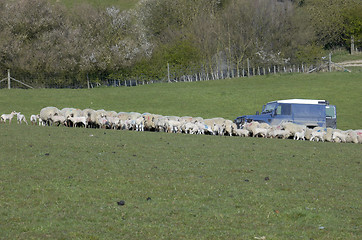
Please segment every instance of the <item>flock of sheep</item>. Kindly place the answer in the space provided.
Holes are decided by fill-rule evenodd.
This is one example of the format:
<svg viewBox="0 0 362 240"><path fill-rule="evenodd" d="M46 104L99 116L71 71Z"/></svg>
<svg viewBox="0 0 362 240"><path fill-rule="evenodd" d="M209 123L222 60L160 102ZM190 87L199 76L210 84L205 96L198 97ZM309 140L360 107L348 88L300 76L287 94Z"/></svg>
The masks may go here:
<svg viewBox="0 0 362 240"><path fill-rule="evenodd" d="M164 116L155 114L145 113L141 114L136 112L120 112L101 110L66 108L60 110L55 107L45 107L36 115L31 115L30 120L32 124L39 124L40 126L61 125L72 127L80 127L99 128L144 131L155 131L173 133L200 134L236 136L249 137L280 138L284 139L291 138L295 140L301 140L339 142L362 143L362 130L350 130L344 131L337 129L317 127L311 130L305 126L288 122L275 126L271 126L266 123L262 123L254 122L246 123L239 129L233 121L227 119L221 118L204 119L200 117L192 117L186 116L182 117L172 116ZM23 122L28 123L24 115L19 112L13 111L11 114L1 114L1 122L6 122L8 119L11 124L12 118L16 116L18 125Z"/></svg>

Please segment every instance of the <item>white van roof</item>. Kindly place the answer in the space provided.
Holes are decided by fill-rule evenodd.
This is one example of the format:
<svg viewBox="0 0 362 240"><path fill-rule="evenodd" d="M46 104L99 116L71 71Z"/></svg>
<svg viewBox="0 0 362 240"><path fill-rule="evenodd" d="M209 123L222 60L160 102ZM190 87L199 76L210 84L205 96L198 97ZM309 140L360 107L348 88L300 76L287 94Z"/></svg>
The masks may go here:
<svg viewBox="0 0 362 240"><path fill-rule="evenodd" d="M303 104L320 104L329 105L328 101L324 100L320 100L304 99L289 99L285 100L279 100L274 102L281 103L286 103Z"/></svg>

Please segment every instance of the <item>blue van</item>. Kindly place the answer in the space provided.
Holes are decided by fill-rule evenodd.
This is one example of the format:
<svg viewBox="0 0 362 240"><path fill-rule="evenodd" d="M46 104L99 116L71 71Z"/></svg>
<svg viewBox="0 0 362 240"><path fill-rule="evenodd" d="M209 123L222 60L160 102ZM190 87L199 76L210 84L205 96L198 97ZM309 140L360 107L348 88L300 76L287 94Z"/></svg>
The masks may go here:
<svg viewBox="0 0 362 240"><path fill-rule="evenodd" d="M298 124L304 125L310 128L318 127L324 127L337 128L337 118L336 109L335 105L329 105L329 101L323 100L297 99L290 99L288 100L282 100L274 101L270 102L263 106L262 111L260 114L257 111L256 115L246 115L238 117L234 120L239 129L246 122L254 121L267 123L271 125L278 125L284 122L292 122Z"/></svg>

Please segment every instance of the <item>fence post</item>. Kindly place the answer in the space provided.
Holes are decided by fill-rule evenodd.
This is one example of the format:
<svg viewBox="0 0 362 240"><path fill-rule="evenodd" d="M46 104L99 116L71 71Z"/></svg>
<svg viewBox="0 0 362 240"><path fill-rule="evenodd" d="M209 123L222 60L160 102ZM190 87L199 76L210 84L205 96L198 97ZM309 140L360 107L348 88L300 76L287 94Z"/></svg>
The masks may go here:
<svg viewBox="0 0 362 240"><path fill-rule="evenodd" d="M88 89L90 89L90 85L88 73L87 74L87 85Z"/></svg>
<svg viewBox="0 0 362 240"><path fill-rule="evenodd" d="M168 77L168 82L170 82L170 74L169 63L167 63Z"/></svg>
<svg viewBox="0 0 362 240"><path fill-rule="evenodd" d="M273 73L276 74L276 66L274 65Z"/></svg>
<svg viewBox="0 0 362 240"><path fill-rule="evenodd" d="M11 89L10 78L10 69L8 69L8 89Z"/></svg>
<svg viewBox="0 0 362 240"><path fill-rule="evenodd" d="M249 77L249 69L250 67L249 58L247 58L247 77Z"/></svg>
<svg viewBox="0 0 362 240"><path fill-rule="evenodd" d="M331 71L331 64L332 66L331 55L333 54L329 53L329 58L328 69L330 73Z"/></svg>
<svg viewBox="0 0 362 240"><path fill-rule="evenodd" d="M351 39L351 54L352 56L355 52L354 37L352 34Z"/></svg>

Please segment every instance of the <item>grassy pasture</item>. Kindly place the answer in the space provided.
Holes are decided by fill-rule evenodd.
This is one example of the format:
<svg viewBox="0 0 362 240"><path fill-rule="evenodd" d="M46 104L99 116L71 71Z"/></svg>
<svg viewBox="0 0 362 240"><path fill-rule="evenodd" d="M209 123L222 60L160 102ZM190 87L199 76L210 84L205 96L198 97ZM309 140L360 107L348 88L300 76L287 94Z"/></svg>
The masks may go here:
<svg viewBox="0 0 362 240"><path fill-rule="evenodd" d="M0 124L0 239L252 239L264 236L268 239L361 239L361 144L318 143L301 141L174 134L57 127L45 127L18 125L14 122L10 125ZM232 119L239 115L253 113L268 101L287 98L314 98L327 99L338 108L339 128L361 128L360 121L362 114L360 108L362 87L361 76L357 74L333 73L325 74L271 76L204 82L148 85L129 88L68 89L0 90L0 113L8 113L12 110L21 111L28 117L46 106L87 108L158 113L164 115L215 117L219 116ZM123 207L116 203L121 200L126 201Z"/></svg>
<svg viewBox="0 0 362 240"><path fill-rule="evenodd" d="M138 132L29 126L13 124L9 126L2 124L0 131L1 145L0 170L0 239L226 239L252 239L263 236L271 239L360 239L361 229L361 184L360 165L361 145L351 144L315 143L299 141L209 136L198 136L145 132ZM116 203L121 200L126 201L123 207Z"/></svg>

